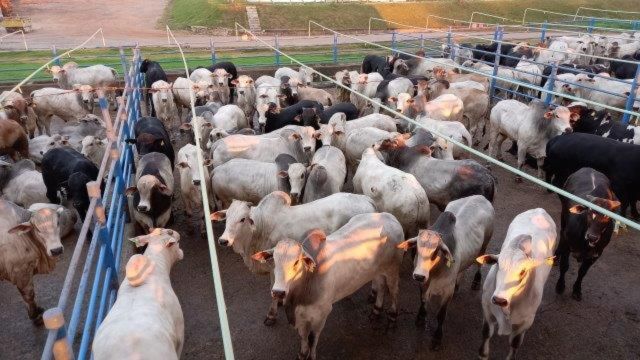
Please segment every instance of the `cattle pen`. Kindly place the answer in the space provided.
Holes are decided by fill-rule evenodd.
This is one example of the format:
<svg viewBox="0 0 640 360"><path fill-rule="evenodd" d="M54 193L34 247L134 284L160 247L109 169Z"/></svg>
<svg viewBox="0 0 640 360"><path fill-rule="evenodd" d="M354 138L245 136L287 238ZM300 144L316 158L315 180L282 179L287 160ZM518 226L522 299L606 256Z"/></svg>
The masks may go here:
<svg viewBox="0 0 640 360"><path fill-rule="evenodd" d="M633 65L637 69L632 81L611 79L629 88L628 96L593 88L580 82L557 79L558 72L565 69L557 62L550 65L548 74L532 73L525 69L515 69L509 78L498 73L499 61L513 57L500 52L501 45L516 45L522 40L544 41L549 34L611 33L613 28L597 26L602 22L612 27L610 18L582 17L576 13L573 23L483 24L493 29L492 34L468 34L460 29L438 30L389 31L387 39L373 42L334 30L329 26L310 21L309 36L312 26L330 33L331 45L315 47L310 51L298 48L280 48L277 37L267 39L240 26L241 32L248 37L247 44L230 52L220 51L213 42L203 45L203 49L185 49L173 38L178 48L147 48L131 45L99 53L71 58L82 66L97 63L119 67L123 94L114 113L109 111L105 93L98 92L100 115L107 126L108 149L101 163L100 172L106 180L107 188L101 197L97 182L87 186L92 204L82 226L64 281L56 306L48 310L44 318L49 333L41 355L43 359L85 359L91 357L91 342L100 324L115 301L119 284L122 279L122 261L127 251L127 198L123 192L132 182L134 151L125 141L133 136L134 123L147 112L142 102L144 89L148 88L139 69L142 58L155 58L176 73L188 72L196 66L232 60L244 70L292 65L309 68L326 85L346 88L321 69L321 65L345 66L354 64L366 54L400 54L412 58L419 49L425 51L425 60L443 55L452 59L471 60L460 54L459 40L471 43L498 43L492 62L484 61L486 65L496 65L492 71L454 67L489 78L492 101L513 97L528 99L541 96L547 106L557 97L581 102L609 110L619 115L625 124L638 117L638 80L640 69L637 62L599 57L602 61L616 61ZM187 321L198 325L185 333L200 339L182 354L189 358L235 358L247 358L286 357L295 349L295 341L282 341L284 349L272 349L272 355L265 356L266 350L248 344L254 339L261 347L285 338L293 338L293 333L281 318L277 329L265 329L260 322L261 301L251 302L251 310L242 307L243 299L254 294L254 288L267 294L265 280L229 273L246 271L235 256L225 249L216 246L214 232L219 233L220 228L210 223L208 214L203 209L208 243L202 240L198 231L186 229L194 224L183 218L174 226L189 232L182 240L197 242L187 255L197 257L200 268L210 261L211 270L182 271L183 280L192 276L200 284L210 284L203 301L187 300L196 310ZM379 342L369 339L364 341L344 330L353 320L349 313L366 316L356 304L365 300L361 290L355 297L336 306L339 313L329 320L337 323L327 327L326 333L342 336L342 341L327 334L321 347L323 358L397 358L398 353L421 358L432 354L421 345L420 334L409 330L403 325L389 338ZM634 230L640 230L640 225L608 210L586 201L464 144L451 140L456 145L471 153L473 157L491 163L503 184L515 173L530 182L519 187L505 186L500 206L512 212L523 207L504 197L521 198L523 203L538 205L543 195L548 203L552 201L549 194L542 194L541 188L560 194L610 217ZM582 326L590 326L607 318L607 314L595 316L590 323L585 315L575 315L582 309L565 301L558 305L546 300L539 330L532 333L530 341L537 345L525 357L554 358L554 350L566 355L572 345L554 342L553 349L543 349L554 330L571 337L571 330L559 330L562 321L578 320ZM606 307L612 316L624 324L617 327L611 324L601 334L606 336L609 329L620 337L617 345L623 349L598 349L603 355L613 358L627 358L640 355L637 340L638 333L637 290L622 296L632 274L613 285L622 304L620 308ZM44 80L46 76L34 70L32 65L10 70L9 60L0 60L0 79L13 84L27 74L35 75L33 80ZM558 90L557 81L566 85L600 92L617 100L615 105L596 102ZM439 355L451 358L468 358L474 353L467 350L456 352L456 348L479 339L480 330L473 326L474 336L464 336ZM631 258L622 259L625 251L640 259L640 250L636 244L625 243L611 250L622 264L636 269ZM468 322L479 323L476 313L453 320L450 326L464 332ZM60 65L63 58L54 47L50 57L47 51L38 53L37 60ZM459 313L466 307L477 308L477 299L466 291L455 310ZM187 283L174 285L187 297L190 291L202 296L203 289L193 289ZM546 78L546 85L536 86L522 79L530 76ZM361 336L387 337L385 330L363 330ZM379 102L381 108L409 122L416 122ZM558 321L549 314L559 310L570 312ZM594 290L590 295L611 299L604 290ZM402 305L401 316L411 312L412 304ZM607 274L602 274L593 281L607 284ZM620 21L637 30L639 21ZM604 76L573 69L578 73L600 78ZM211 283L211 275L216 280L215 303ZM631 242L634 236L621 234L618 238ZM402 291L415 292L409 284L402 284ZM356 324L361 330L370 325L363 321ZM266 340L256 340L264 332L270 332ZM415 26L394 23L401 28L410 29ZM207 327L206 336L194 334ZM501 221L499 227L502 232L508 223ZM598 309L597 304L590 302L589 309ZM200 311L206 313L205 319L198 319ZM604 264L610 272L614 270L612 264ZM27 88L32 85L21 82L21 87ZM224 286L227 305L221 293ZM207 203L204 186L203 203ZM580 354L588 353L588 349L581 349ZM221 252L219 263L215 252ZM221 318L214 321L214 312ZM547 296L554 291L546 288Z"/></svg>

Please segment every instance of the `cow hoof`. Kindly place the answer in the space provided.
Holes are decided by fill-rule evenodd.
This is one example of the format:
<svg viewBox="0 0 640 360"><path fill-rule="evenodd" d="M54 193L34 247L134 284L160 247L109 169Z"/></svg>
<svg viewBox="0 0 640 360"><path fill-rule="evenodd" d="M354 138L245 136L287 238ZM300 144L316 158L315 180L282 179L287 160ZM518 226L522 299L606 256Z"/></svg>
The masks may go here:
<svg viewBox="0 0 640 360"><path fill-rule="evenodd" d="M274 318L269 317L265 318L264 322L263 322L265 326L271 326L275 325L276 321L276 319Z"/></svg>
<svg viewBox="0 0 640 360"><path fill-rule="evenodd" d="M565 288L565 284L560 282L558 282L556 286L556 293L558 294L562 294L564 292Z"/></svg>
<svg viewBox="0 0 640 360"><path fill-rule="evenodd" d="M471 289L475 291L476 291L480 290L481 286L481 282L477 281L473 281L472 284Z"/></svg>
<svg viewBox="0 0 640 360"><path fill-rule="evenodd" d="M582 300L582 296L581 292L577 292L575 290L572 294L572 298L577 301L581 301Z"/></svg>
<svg viewBox="0 0 640 360"><path fill-rule="evenodd" d="M520 176L516 176L515 178L515 182L518 183L522 183L523 181L522 177Z"/></svg>

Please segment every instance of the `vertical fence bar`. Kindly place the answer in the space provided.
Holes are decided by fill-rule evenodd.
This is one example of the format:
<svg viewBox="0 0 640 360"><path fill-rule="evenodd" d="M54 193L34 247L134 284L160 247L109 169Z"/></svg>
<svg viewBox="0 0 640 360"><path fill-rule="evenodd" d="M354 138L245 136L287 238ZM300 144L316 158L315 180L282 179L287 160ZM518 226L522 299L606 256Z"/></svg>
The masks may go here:
<svg viewBox="0 0 640 360"><path fill-rule="evenodd" d="M275 53L275 64L276 66L280 66L280 56L278 40L278 36L276 33L274 41L276 50Z"/></svg>
<svg viewBox="0 0 640 360"><path fill-rule="evenodd" d="M52 349L54 358L57 360L73 360L74 356L71 345L68 340L63 311L58 307L54 307L44 312L43 317L45 327L50 330L57 330L55 341Z"/></svg>
<svg viewBox="0 0 640 360"><path fill-rule="evenodd" d="M51 50L53 59L54 58L57 56L57 50L55 45L52 45ZM59 58L55 60L54 59L54 64L58 66L61 66L61 62Z"/></svg>
<svg viewBox="0 0 640 360"><path fill-rule="evenodd" d="M449 50L449 58L454 59L455 55L454 56L454 51L452 41L452 30L451 25L448 30L446 38L447 44L447 46Z"/></svg>
<svg viewBox="0 0 640 360"><path fill-rule="evenodd" d="M391 45L392 50L392 54L396 54L397 53L396 44L396 31L392 32Z"/></svg>
<svg viewBox="0 0 640 360"><path fill-rule="evenodd" d="M332 50L333 56L333 63L336 64L338 63L338 39L337 34L334 33L333 42L333 46Z"/></svg>
<svg viewBox="0 0 640 360"><path fill-rule="evenodd" d="M420 37L420 50L424 51L424 36L421 32Z"/></svg>
<svg viewBox="0 0 640 360"><path fill-rule="evenodd" d="M638 89L638 78L640 75L640 65L636 65L636 72L635 76L632 81L631 87L626 103L625 110L631 111L635 102L637 89ZM623 115L622 121L624 124L628 124L632 115L625 113Z"/></svg>
<svg viewBox="0 0 640 360"><path fill-rule="evenodd" d="M546 35L548 23L547 20L545 20L541 27L541 29L540 42L544 43L546 39Z"/></svg>
<svg viewBox="0 0 640 360"><path fill-rule="evenodd" d="M555 62L551 64L552 68L552 71L547 80L547 82L545 86L545 89L552 91L554 87L555 80L557 76L558 66L558 64L559 63ZM549 92L545 94L545 100L544 102L546 106L550 105L554 95Z"/></svg>
<svg viewBox="0 0 640 360"><path fill-rule="evenodd" d="M217 59L216 58L216 54L215 47L214 43L212 39L210 39L210 46L211 58L212 64L216 64Z"/></svg>
<svg viewBox="0 0 640 360"><path fill-rule="evenodd" d="M127 63L124 48L120 46L119 50L120 60L123 70L123 75L126 85L130 81L128 72L127 67Z"/></svg>
<svg viewBox="0 0 640 360"><path fill-rule="evenodd" d="M498 26L494 34L494 39L498 44L495 55L493 73L492 71L493 76L491 80L490 89L490 99L493 99L495 96L496 76L497 76L500 62L500 58L502 42L502 29Z"/></svg>
<svg viewBox="0 0 640 360"><path fill-rule="evenodd" d="M594 18L590 18L589 20L588 27L587 29L588 33L592 33L594 29L595 24L595 20Z"/></svg>

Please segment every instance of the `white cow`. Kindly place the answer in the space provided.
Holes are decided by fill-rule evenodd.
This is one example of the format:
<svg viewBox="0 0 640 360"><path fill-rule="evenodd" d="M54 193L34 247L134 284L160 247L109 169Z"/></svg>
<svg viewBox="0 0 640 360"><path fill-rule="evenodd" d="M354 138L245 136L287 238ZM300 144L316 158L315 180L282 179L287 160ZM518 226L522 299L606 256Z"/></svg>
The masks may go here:
<svg viewBox="0 0 640 360"><path fill-rule="evenodd" d="M85 156L100 168L109 140L107 139L102 139L96 136L88 135L81 142L82 147L81 150L81 154ZM107 161L107 165L106 169L110 169L111 156Z"/></svg>
<svg viewBox="0 0 640 360"><path fill-rule="evenodd" d="M339 193L306 204L291 206L291 198L284 192L276 191L263 198L257 206L253 207L248 203L235 200L227 210L215 212L211 216L211 220L220 221L226 219L225 231L219 238L219 243L224 246L231 246L235 252L241 255L245 264L252 272L265 274L272 273L273 268L253 261L251 257L254 253L274 247L281 239L292 239L296 241L303 241L306 235L310 230L319 229L329 233L338 229L356 215L376 212L372 199L362 195ZM276 320L278 300L273 298L269 312L265 320L265 325L273 325Z"/></svg>
<svg viewBox="0 0 640 360"><path fill-rule="evenodd" d="M178 116L178 112L174 97L173 88L173 83L168 83L162 80L158 80L151 85L151 89L148 91L152 93L152 100L156 115L157 118L161 120L167 129L171 129L175 124L176 116ZM180 119L178 119L178 123L180 123Z"/></svg>
<svg viewBox="0 0 640 360"><path fill-rule="evenodd" d="M413 175L387 165L382 161L374 148L368 148L362 153L362 158L353 179L354 192L366 195L373 199L378 210L388 212L396 216L403 226L406 235L411 236L417 234L418 229L426 228L429 223L429 201L423 188Z"/></svg>
<svg viewBox="0 0 640 360"><path fill-rule="evenodd" d="M463 124L457 121L443 121L431 119L426 116L420 116L415 120L419 123L427 130L437 132L445 136L442 140L443 140L444 149L441 153L443 159L455 159L468 158L469 156L467 152L447 141L447 137L470 146L473 144L472 140L472 136Z"/></svg>
<svg viewBox="0 0 640 360"><path fill-rule="evenodd" d="M189 79L182 77L178 77L173 83L172 90L174 99L177 109L179 119L182 119L182 109L185 108L190 109L191 105L191 97L190 92L193 92L194 102L199 101L206 101L209 97L211 84L205 81L194 82Z"/></svg>
<svg viewBox="0 0 640 360"><path fill-rule="evenodd" d="M244 112L238 105L233 104L224 105L225 106L220 107L213 117L213 127L217 129L222 129L228 132L234 132L241 129L250 127Z"/></svg>
<svg viewBox="0 0 640 360"><path fill-rule="evenodd" d="M253 117L256 110L256 100L257 94L255 85L254 80L250 77L246 75L241 75L236 79L232 81L236 88L237 95L236 99L236 103L243 111L247 120L247 123L251 125L253 121Z"/></svg>
<svg viewBox="0 0 640 360"><path fill-rule="evenodd" d="M363 153L366 149L378 144L386 141L392 144L401 144L406 140L406 136L395 132L389 132L371 127L364 127L366 128L356 129L350 132L349 132L346 143L345 154L349 176L352 177L355 173Z"/></svg>
<svg viewBox="0 0 640 360"><path fill-rule="evenodd" d="M335 147L328 145L324 145L316 151L309 167L304 190L303 202L306 203L322 198L341 191L345 182L347 173L345 156L341 150Z"/></svg>
<svg viewBox="0 0 640 360"><path fill-rule="evenodd" d="M11 165L6 184L2 189L5 199L25 208L29 208L32 204L39 203L48 203L49 201L46 195L47 190L42 175L39 171L35 170L35 166L34 162L28 159L23 159L16 163Z"/></svg>
<svg viewBox="0 0 640 360"><path fill-rule="evenodd" d="M197 159L197 152L198 148L192 144L187 144L178 151L176 166L178 170L180 178L180 189L186 214L192 217L194 210L196 211L202 207L202 200L200 187L204 185L209 192L211 185L209 173L207 167L211 164L210 160L204 160L204 174L200 175L200 170ZM213 197L209 196L210 200Z"/></svg>
<svg viewBox="0 0 640 360"><path fill-rule="evenodd" d="M222 68L218 68L213 71L211 76L213 77L213 84L212 93L216 94L222 104L229 104L230 100L230 94L229 79L233 76L226 71L226 70Z"/></svg>
<svg viewBox="0 0 640 360"><path fill-rule="evenodd" d="M290 322L298 331L301 341L299 358L316 359L316 349L320 335L334 303L350 295L369 282L373 281L376 297L373 314L378 316L382 308L385 294L388 289L390 296L390 308L388 312L390 321L395 322L398 314L397 303L399 271L402 260L402 252L395 247L403 240L402 228L396 219L389 213L374 213L355 216L345 225L328 236L322 231L314 231L301 243L284 237L271 249L256 253L252 258L262 262L273 259L275 270L275 279L271 291L273 298L282 299Z"/></svg>
<svg viewBox="0 0 640 360"><path fill-rule="evenodd" d="M295 79L301 84L310 85L313 79L313 72L305 67L301 66L298 72L288 67L282 67L276 70L274 77L278 80L282 81L282 77L287 76L291 79Z"/></svg>
<svg viewBox="0 0 640 360"><path fill-rule="evenodd" d="M497 327L498 335L509 335L510 350L507 359L514 359L523 339L525 333L532 325L538 308L542 299L544 287L551 269L557 242L556 226L550 215L543 209L539 208L526 211L516 216L509 227L499 255L483 255L477 259L480 264L493 264L486 278L483 289L482 304L484 317L483 324L483 343L480 349L479 359L489 359L489 342Z"/></svg>
<svg viewBox="0 0 640 360"><path fill-rule="evenodd" d="M352 82L351 87L352 91L350 95L350 102L354 104L359 110L362 116L365 109L369 104L368 101L364 98L356 94L356 92L364 95L370 98L375 98L378 86L384 79L381 74L374 72L375 73L364 74L360 74L356 82Z"/></svg>
<svg viewBox="0 0 640 360"><path fill-rule="evenodd" d="M51 136L50 126L52 116L57 116L66 122L75 120L79 120L91 114L91 106L93 102L93 88L88 85L74 86L73 90L68 90L56 88L44 88L31 92L30 96L35 108L35 111L40 121L43 125L47 135Z"/></svg>
<svg viewBox="0 0 640 360"><path fill-rule="evenodd" d="M57 257L63 253L63 246L60 240L60 230L58 224L58 218L63 209L54 210L46 208L31 212L11 202L0 199L0 234L0 246L3 250L0 254L0 280L7 280L18 288L27 307L29 317L36 325L41 325L43 309L36 305L33 276L37 274L48 274L54 269Z"/></svg>
<svg viewBox="0 0 640 360"><path fill-rule="evenodd" d="M493 107L490 117L490 134L489 153L502 161L502 152L501 147L504 140L508 138L516 142L518 146L518 156L517 163L520 170L524 165L527 153L537 159L538 171L538 177L542 177L542 167L546 153L546 145L549 139L560 134L572 132L571 123L579 118L579 114L573 114L565 107L560 106L553 110L548 110L542 101L535 99L528 106L515 100L502 100ZM516 177L517 182L522 180Z"/></svg>
<svg viewBox="0 0 640 360"><path fill-rule="evenodd" d="M59 134L56 134L52 136L44 135L40 135L34 138L29 140L29 159L33 161L37 164L40 164L45 153L51 149L66 146L71 147L68 137L65 137Z"/></svg>
<svg viewBox="0 0 640 360"><path fill-rule="evenodd" d="M418 236L407 240L398 247L406 250L415 247L417 252L414 262L413 278L420 284L422 292L421 302L415 324L425 325L427 303L437 301L437 311L438 325L432 341L432 348L436 350L440 349L443 333L443 325L446 315L448 306L461 279L466 269L475 263L476 257L483 255L492 236L495 213L492 204L481 195L475 195L450 202L429 230L420 230ZM480 266L478 266L471 288L479 291L481 282Z"/></svg>
<svg viewBox="0 0 640 360"><path fill-rule="evenodd" d="M335 113L329 120L327 124L320 124L320 129L316 132L314 136L321 141L323 145L332 145L344 152L346 151L346 143L349 133L357 129L361 129L367 127L372 127L389 132L393 132L397 131L396 123L394 119L388 115L384 114L372 114L353 120L347 121L345 113Z"/></svg>
<svg viewBox="0 0 640 360"><path fill-rule="evenodd" d="M139 247L148 246L143 254L132 255L126 266L126 279L121 283L116 301L97 331L92 346L93 356L96 360L141 358L150 359L179 359L184 342L184 318L179 301L171 285L170 274L172 266L184 256L179 244L180 236L177 232L169 229L155 228L151 234L130 239Z"/></svg>
<svg viewBox="0 0 640 360"><path fill-rule="evenodd" d="M301 142L302 136L292 130L282 132L276 137L261 137L250 135L231 135L215 142L211 148L211 157L214 167L218 166L234 158L242 158L268 162L274 162L276 157L281 153L290 154L300 162L304 163L307 157L302 147Z"/></svg>
<svg viewBox="0 0 640 360"><path fill-rule="evenodd" d="M74 62L75 66L67 66L68 64L62 67L58 66L53 66L47 71L52 74L54 82L59 84L64 89L72 89L76 84L89 85L93 86L95 88L102 88L117 85L117 73L115 69L102 65L95 65L82 68L78 67Z"/></svg>

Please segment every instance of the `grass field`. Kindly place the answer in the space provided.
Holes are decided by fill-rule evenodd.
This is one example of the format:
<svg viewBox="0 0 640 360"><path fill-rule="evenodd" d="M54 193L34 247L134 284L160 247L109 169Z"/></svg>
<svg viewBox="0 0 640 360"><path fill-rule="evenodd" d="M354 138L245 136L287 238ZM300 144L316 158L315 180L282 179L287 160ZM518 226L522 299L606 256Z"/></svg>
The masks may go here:
<svg viewBox="0 0 640 360"><path fill-rule="evenodd" d="M489 13L521 22L525 8L537 8L557 12L573 14L580 5L595 8L638 11L639 0L506 0L484 1L460 0L443 0L406 3L364 3L360 4L346 3L306 4L257 4L262 30L306 29L310 19L338 29L367 29L369 17L376 17L415 26L425 26L428 14L464 20L469 20L473 11ZM163 21L177 28L186 29L191 25L205 26L215 28L234 28L234 21L246 26L245 4L237 1L231 4L218 0L172 0L167 7ZM537 12L528 12L526 21L541 22L545 20L556 21L574 20L568 17ZM431 19L429 26L450 26L450 22ZM473 20L488 22L499 22L499 20L487 17L478 17ZM379 22L374 22L373 29L386 29L385 25ZM607 17L597 13L593 16Z"/></svg>
<svg viewBox="0 0 640 360"><path fill-rule="evenodd" d="M14 84L25 78L43 64L51 59L51 53L47 51L9 51L0 53L0 84ZM275 66L275 53L261 49L238 50L220 51L216 53L216 61L231 61L239 67L244 68L267 66ZM81 65L103 64L114 68L122 74L122 67L118 49L85 49L74 53L69 57L62 58L62 63L74 61ZM152 47L145 47L141 49L143 57L152 59L159 62L166 71L183 71L183 64L176 48ZM312 65L333 64L332 48L325 46L316 47L294 48L283 48L282 50L293 55L302 62ZM337 63L358 63L366 53L373 51L380 52L384 51L368 48L364 45L352 44L339 45ZM208 49L188 49L186 55L188 66L192 69L198 66L206 66L212 63L211 55ZM37 81L47 80L51 78L49 74L40 71L32 80ZM280 64L284 66L291 64L291 61L280 55ZM130 62L132 57L132 49L125 50L127 62ZM66 50L60 50L61 54Z"/></svg>

